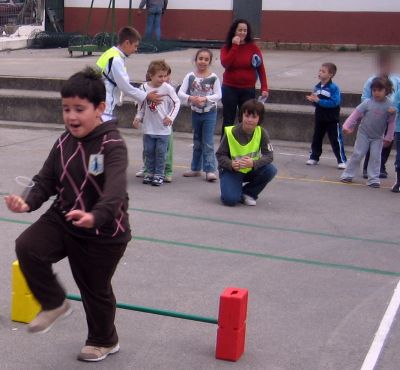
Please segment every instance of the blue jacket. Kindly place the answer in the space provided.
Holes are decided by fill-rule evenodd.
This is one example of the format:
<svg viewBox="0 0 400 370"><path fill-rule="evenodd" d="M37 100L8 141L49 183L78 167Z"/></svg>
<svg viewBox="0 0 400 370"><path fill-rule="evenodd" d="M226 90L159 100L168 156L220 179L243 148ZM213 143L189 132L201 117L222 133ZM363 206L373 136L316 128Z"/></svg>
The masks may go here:
<svg viewBox="0 0 400 370"><path fill-rule="evenodd" d="M400 133L400 94L400 89L398 89L393 98L393 104L396 109L397 109L396 122L395 132L398 133Z"/></svg>
<svg viewBox="0 0 400 370"><path fill-rule="evenodd" d="M317 84L314 88L314 94L316 94L320 100L319 102L314 104L316 108L315 111L316 121L333 122L338 123L339 121L340 106L341 100L341 95L339 87L331 80L321 88L321 82Z"/></svg>

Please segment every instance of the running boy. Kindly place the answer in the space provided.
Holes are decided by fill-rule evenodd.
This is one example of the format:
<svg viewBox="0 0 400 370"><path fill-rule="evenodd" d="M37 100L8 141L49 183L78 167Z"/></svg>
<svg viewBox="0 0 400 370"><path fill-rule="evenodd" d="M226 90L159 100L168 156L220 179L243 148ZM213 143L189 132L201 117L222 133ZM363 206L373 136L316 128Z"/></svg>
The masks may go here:
<svg viewBox="0 0 400 370"><path fill-rule="evenodd" d="M337 71L336 65L332 63L323 63L319 70L318 77L320 81L315 87L311 95L306 96L306 99L315 105L315 125L311 148L311 153L309 159L306 163L308 165L317 165L322 152L322 144L326 132L327 134L333 151L336 157L339 169L346 169L346 157L343 144L341 128L339 123L340 103L341 102L340 89L332 80Z"/></svg>
<svg viewBox="0 0 400 370"><path fill-rule="evenodd" d="M143 179L143 184L150 184L154 186L159 186L163 184L165 173L165 165L169 139L172 131L171 126L178 113L180 106L180 101L173 87L166 82L168 74L169 66L164 60L156 60L151 62L148 68L148 75L151 80L142 85L144 92L150 92L157 90L162 97L162 104L156 105L151 101L146 101L142 103L133 122L133 128L139 128L142 121L143 125L143 138L145 167L147 173Z"/></svg>
<svg viewBox="0 0 400 370"><path fill-rule="evenodd" d="M88 334L85 345L77 356L80 361L100 361L109 355L119 351L118 337L114 323L116 303L111 284L111 279L131 237L128 215L128 198L126 190L127 149L113 120L103 124L101 118L105 108L106 91L100 74L88 67L84 71L76 73L65 82L61 90L63 115L66 130L55 143L41 170L33 179L35 185L25 200L15 194L5 197L7 207L14 212L31 212L36 210L52 196L57 196L49 209L34 223L21 234L16 241L16 253L23 273L31 290L43 309L27 327L30 333L46 333L57 320L68 315L71 311L65 292L52 270L52 265L67 256L76 283L80 291L88 325Z"/></svg>
<svg viewBox="0 0 400 370"><path fill-rule="evenodd" d="M103 53L99 58L96 63L102 74L104 83L106 88L106 107L103 116L103 122L115 118L114 113L115 105L122 105L123 95L129 95L140 104L146 99L156 104L162 100L155 90L147 94L142 90L131 85L125 64L125 59L129 56L137 51L141 38L139 32L132 27L124 27L119 30L117 45L112 47Z"/></svg>

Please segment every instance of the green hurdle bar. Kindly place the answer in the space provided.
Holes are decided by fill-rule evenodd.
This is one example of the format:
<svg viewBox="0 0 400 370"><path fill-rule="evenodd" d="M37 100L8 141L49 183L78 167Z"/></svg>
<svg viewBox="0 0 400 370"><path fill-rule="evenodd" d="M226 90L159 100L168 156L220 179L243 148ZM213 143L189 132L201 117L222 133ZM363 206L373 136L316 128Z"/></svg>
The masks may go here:
<svg viewBox="0 0 400 370"><path fill-rule="evenodd" d="M149 307L140 306L117 302L116 307L118 308L135 311L142 312L159 315L173 317L182 319L208 323L214 324L218 324L218 320L214 318L206 317L178 312L174 311L158 309L153 308ZM82 301L81 297L77 295L71 294L67 294L66 297L67 299L77 301Z"/></svg>

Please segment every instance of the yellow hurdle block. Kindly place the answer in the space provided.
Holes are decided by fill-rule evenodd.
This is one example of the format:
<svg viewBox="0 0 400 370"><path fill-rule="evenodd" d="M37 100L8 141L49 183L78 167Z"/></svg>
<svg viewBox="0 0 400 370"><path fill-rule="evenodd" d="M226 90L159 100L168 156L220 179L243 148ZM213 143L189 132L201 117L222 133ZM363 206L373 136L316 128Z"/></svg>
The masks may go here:
<svg viewBox="0 0 400 370"><path fill-rule="evenodd" d="M28 323L32 321L41 310L41 306L35 298L29 288L26 282L24 275L20 269L18 259L12 263L12 285L11 308L11 320L19 322Z"/></svg>

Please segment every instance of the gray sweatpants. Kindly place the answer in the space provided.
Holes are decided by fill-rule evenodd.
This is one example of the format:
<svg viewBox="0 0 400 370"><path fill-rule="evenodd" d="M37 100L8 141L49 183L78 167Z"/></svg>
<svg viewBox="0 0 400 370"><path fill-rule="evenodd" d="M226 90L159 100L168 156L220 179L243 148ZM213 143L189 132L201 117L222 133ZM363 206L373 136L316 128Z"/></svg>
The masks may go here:
<svg viewBox="0 0 400 370"><path fill-rule="evenodd" d="M353 152L350 159L347 163L347 167L341 175L341 179L348 178L352 178L356 175L360 168L361 161L365 156L368 150L370 150L370 157L367 169L368 179L367 184L380 183L379 175L380 175L381 154L383 143L383 138L376 139L372 139L367 136L363 131L358 130Z"/></svg>

